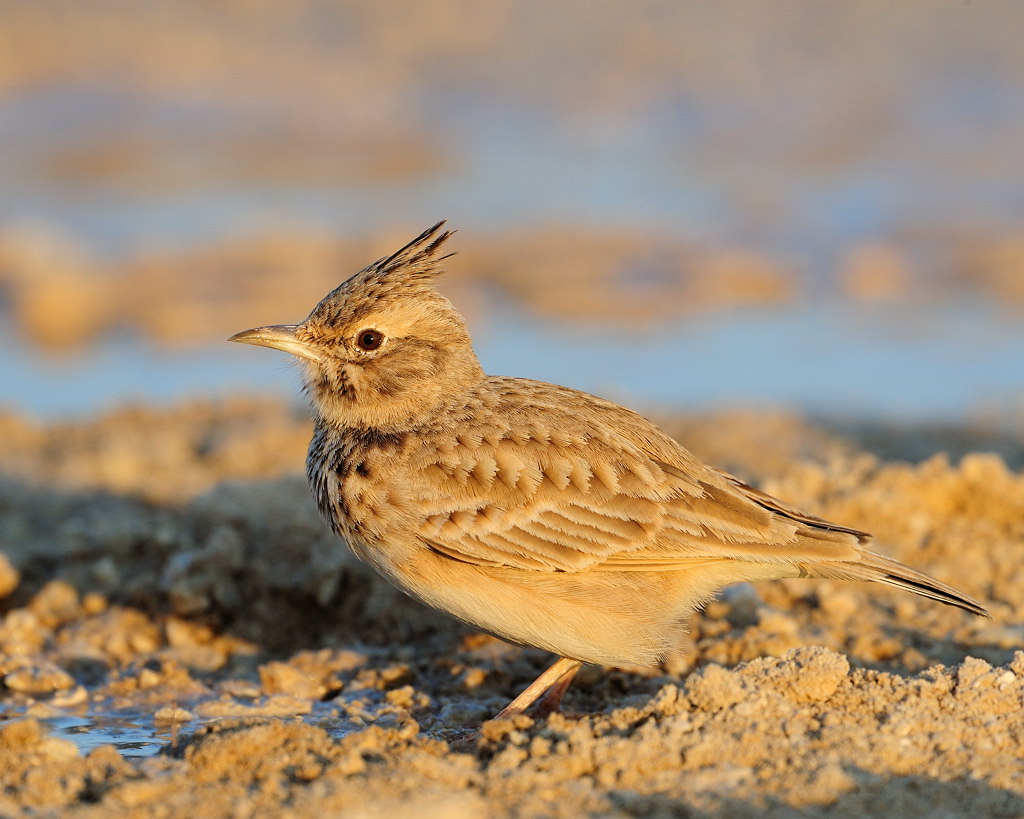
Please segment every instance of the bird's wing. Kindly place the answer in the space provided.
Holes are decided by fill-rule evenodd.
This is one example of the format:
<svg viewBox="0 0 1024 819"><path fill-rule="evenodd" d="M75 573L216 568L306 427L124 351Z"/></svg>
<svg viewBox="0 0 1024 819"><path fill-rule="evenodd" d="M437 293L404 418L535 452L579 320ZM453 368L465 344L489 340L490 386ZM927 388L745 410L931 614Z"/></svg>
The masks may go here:
<svg viewBox="0 0 1024 819"><path fill-rule="evenodd" d="M762 564L757 576L798 576L882 582L983 616L988 614L978 601L937 580L865 548L871 537L864 532L826 522L703 464L645 418L602 400L545 384L543 395L530 394L529 406L512 413L494 413L489 421L464 426L425 445L403 476L402 495L423 543L438 553L460 562L546 572L609 571L669 571L729 561ZM564 409L568 397L580 411L572 417ZM554 390L566 393L544 401Z"/></svg>
<svg viewBox="0 0 1024 819"><path fill-rule="evenodd" d="M484 426L452 436L448 446L432 449L409 475L403 492L416 510L420 537L430 548L453 559L477 564L543 571L618 570L657 570L727 559L798 565L806 561L856 559L865 535L804 514L704 465L649 423L630 413L630 420L647 425L631 436L610 425L568 425L575 432L562 432L552 424L521 425L512 429Z"/></svg>

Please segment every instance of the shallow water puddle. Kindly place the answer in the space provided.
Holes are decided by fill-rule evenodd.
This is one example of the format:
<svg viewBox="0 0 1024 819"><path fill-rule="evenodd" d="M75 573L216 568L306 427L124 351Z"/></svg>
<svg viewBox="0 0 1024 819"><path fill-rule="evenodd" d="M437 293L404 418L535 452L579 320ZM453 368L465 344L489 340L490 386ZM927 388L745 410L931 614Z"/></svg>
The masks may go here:
<svg viewBox="0 0 1024 819"><path fill-rule="evenodd" d="M156 720L149 714L133 710L70 714L38 718L48 729L51 736L72 741L82 756L103 745L112 745L124 758L139 759L155 756L182 738L189 737L205 726L220 723L225 724L300 720L304 723L320 727L336 739L365 728L366 724L376 720L355 720L341 713L335 705L324 704L314 709L314 713L296 717L286 717L265 715L196 717L179 721ZM23 711L16 716L29 716Z"/></svg>
<svg viewBox="0 0 1024 819"><path fill-rule="evenodd" d="M50 727L52 735L72 741L83 755L102 745L112 744L121 755L130 758L141 758L155 755L168 746L183 733L194 731L202 721L194 720L183 723L157 723L146 714L130 712L93 714L86 716L63 716L40 720Z"/></svg>

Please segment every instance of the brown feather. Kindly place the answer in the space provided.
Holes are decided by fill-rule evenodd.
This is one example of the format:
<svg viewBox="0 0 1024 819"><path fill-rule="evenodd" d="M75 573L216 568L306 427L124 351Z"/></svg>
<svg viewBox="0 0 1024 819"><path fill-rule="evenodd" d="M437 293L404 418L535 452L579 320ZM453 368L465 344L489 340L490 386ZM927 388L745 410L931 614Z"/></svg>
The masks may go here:
<svg viewBox="0 0 1024 819"><path fill-rule="evenodd" d="M547 649L578 662L651 665L677 648L688 615L728 583L800 576L878 581L982 615L980 603L935 579L866 549L871 535L809 514L705 465L645 418L614 403L554 384L484 375L461 315L433 286L450 233L440 221L396 252L364 268L326 296L300 325L259 328L236 335L235 340L276 347L301 357L305 388L313 405L315 428L306 469L320 512L358 555L405 592L474 626L515 642ZM576 664L564 660L553 679Z"/></svg>

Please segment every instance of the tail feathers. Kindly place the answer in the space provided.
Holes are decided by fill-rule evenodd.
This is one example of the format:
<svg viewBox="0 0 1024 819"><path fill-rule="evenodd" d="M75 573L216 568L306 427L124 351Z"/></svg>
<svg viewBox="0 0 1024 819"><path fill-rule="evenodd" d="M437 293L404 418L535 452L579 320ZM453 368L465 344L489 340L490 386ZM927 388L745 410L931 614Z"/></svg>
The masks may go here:
<svg viewBox="0 0 1024 819"><path fill-rule="evenodd" d="M803 576L830 579L868 581L880 582L949 605L957 607L974 614L987 617L992 617L979 602L949 586L925 574L918 572L899 562L866 550L861 553L859 562L820 562L800 564Z"/></svg>

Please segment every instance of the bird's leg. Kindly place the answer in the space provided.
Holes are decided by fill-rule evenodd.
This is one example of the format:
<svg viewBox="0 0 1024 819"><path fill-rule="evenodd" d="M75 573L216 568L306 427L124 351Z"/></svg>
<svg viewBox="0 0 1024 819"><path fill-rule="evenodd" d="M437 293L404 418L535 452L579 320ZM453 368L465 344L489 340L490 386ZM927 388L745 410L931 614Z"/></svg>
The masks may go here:
<svg viewBox="0 0 1024 819"><path fill-rule="evenodd" d="M574 679L582 664L577 662L575 666L567 670L548 690L538 702L533 710L534 716L543 717L559 710L562 698Z"/></svg>
<svg viewBox="0 0 1024 819"><path fill-rule="evenodd" d="M580 661L562 657L545 671L507 706L493 718L498 719L507 719L524 712L543 694L547 691L542 704L550 711L555 709L582 663Z"/></svg>

